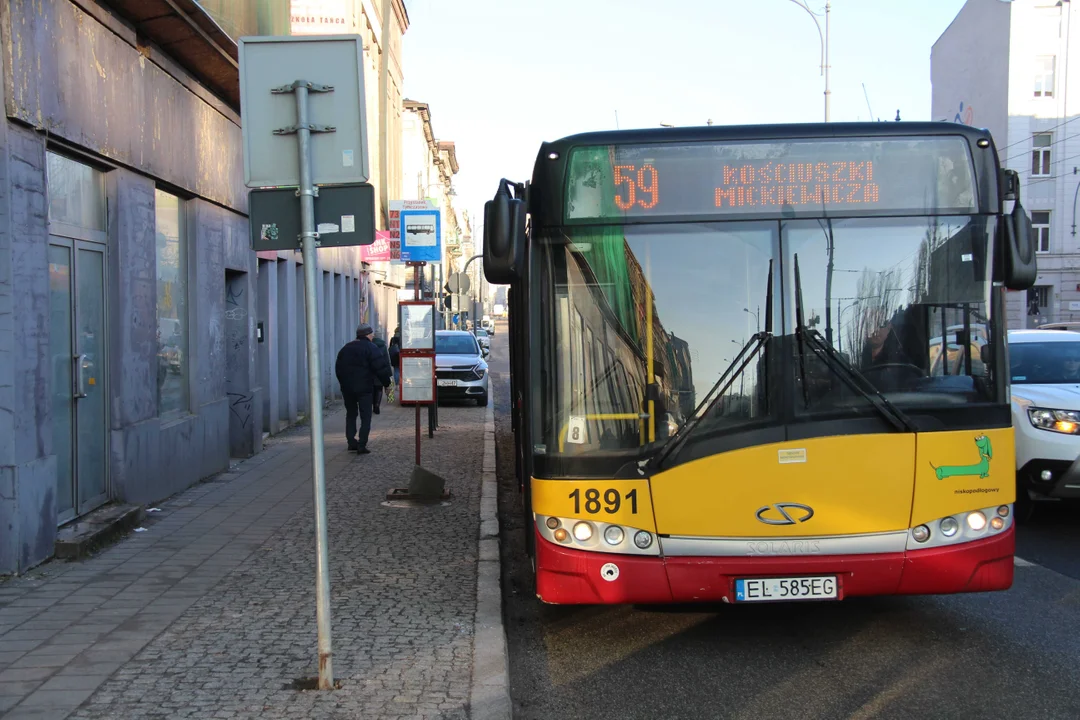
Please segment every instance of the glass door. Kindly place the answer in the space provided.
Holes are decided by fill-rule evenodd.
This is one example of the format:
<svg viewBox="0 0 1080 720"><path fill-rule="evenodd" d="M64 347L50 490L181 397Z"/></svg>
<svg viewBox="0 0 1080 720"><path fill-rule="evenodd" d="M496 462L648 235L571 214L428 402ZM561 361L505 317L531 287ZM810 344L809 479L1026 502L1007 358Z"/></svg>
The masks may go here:
<svg viewBox="0 0 1080 720"><path fill-rule="evenodd" d="M107 499L107 410L106 395L107 345L105 321L105 265L104 250L100 245L53 236L49 248L50 295L50 332L54 452L57 457L57 487L58 521L63 523L104 503Z"/></svg>

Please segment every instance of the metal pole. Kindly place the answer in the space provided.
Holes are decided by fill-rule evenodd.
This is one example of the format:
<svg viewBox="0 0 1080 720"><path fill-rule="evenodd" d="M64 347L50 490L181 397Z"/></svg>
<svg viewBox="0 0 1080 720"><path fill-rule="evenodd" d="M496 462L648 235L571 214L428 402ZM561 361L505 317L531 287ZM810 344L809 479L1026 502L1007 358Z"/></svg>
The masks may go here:
<svg viewBox="0 0 1080 720"><path fill-rule="evenodd" d="M297 133L299 150L302 254L304 263L307 352L308 356L310 433L312 450L312 466L315 502L317 613L319 663L319 689L328 690L333 688L330 603L329 596L328 543L323 423L323 409L316 285L317 273L316 238L314 214L314 190L311 168L311 147L308 112L308 87L298 83L295 89L298 123Z"/></svg>
<svg viewBox="0 0 1080 720"><path fill-rule="evenodd" d="M421 461L420 441L421 433L421 416L420 405L415 405L415 463L419 468ZM414 300L421 300L420 281L421 277L419 264L414 265Z"/></svg>
<svg viewBox="0 0 1080 720"><path fill-rule="evenodd" d="M824 63L825 83L825 122L830 122L830 94L829 73L830 69L829 62L829 34L830 14L831 6L829 2L826 2L825 9L825 26L824 49L825 59Z"/></svg>

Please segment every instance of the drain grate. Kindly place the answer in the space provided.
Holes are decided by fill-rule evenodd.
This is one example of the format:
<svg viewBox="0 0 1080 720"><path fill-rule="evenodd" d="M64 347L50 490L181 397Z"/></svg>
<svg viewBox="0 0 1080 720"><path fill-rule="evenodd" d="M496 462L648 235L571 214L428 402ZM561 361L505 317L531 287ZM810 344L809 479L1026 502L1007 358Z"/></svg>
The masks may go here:
<svg viewBox="0 0 1080 720"><path fill-rule="evenodd" d="M450 505L450 501L442 500L426 501L402 499L400 500L390 500L382 501L380 505L391 508L412 508L435 507L435 506L444 507Z"/></svg>
<svg viewBox="0 0 1080 720"><path fill-rule="evenodd" d="M313 691L318 690L318 685L319 681L318 677L312 677L310 678L303 678L297 679L285 685L283 689L298 691ZM342 685L340 680L334 680L333 689L337 690L341 689Z"/></svg>

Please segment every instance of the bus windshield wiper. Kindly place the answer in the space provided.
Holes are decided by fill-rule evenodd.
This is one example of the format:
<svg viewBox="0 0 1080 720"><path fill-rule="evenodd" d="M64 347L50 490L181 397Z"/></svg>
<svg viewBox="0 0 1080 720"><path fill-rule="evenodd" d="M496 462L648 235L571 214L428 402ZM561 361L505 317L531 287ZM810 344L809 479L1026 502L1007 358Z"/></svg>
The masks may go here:
<svg viewBox="0 0 1080 720"><path fill-rule="evenodd" d="M724 396L727 391L773 335L770 330L755 333L739 352L688 419L650 458L642 463L656 467L667 457L672 454L693 431L700 421L710 414L715 406Z"/></svg>
<svg viewBox="0 0 1080 720"><path fill-rule="evenodd" d="M833 347L815 330L806 327L803 320L803 308L801 280L797 253L794 257L795 302L796 308L796 337L799 344L799 363L804 395L809 404L808 387L805 380L805 366L803 344L807 345L831 372L838 377L857 394L868 401L881 415L900 431L915 432L919 429L913 419L895 406L859 371L836 353Z"/></svg>

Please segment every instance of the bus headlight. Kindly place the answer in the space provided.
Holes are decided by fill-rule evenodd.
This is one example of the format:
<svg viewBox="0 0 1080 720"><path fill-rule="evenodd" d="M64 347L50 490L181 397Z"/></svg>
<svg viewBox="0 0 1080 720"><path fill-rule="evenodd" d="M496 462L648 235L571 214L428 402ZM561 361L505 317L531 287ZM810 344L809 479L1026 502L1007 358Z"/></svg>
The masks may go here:
<svg viewBox="0 0 1080 720"><path fill-rule="evenodd" d="M987 540L1012 528L1013 516L1011 505L994 505L979 509L959 512L952 515L941 517L910 529L907 542L907 550L921 550L933 548L954 547L968 542ZM931 532L930 528L936 528L938 532Z"/></svg>
<svg viewBox="0 0 1080 720"><path fill-rule="evenodd" d="M590 540L593 535L593 528L591 524L587 522L579 522L574 526L573 531L574 537L579 541L584 542Z"/></svg>
<svg viewBox="0 0 1080 720"><path fill-rule="evenodd" d="M647 549L652 543L652 534L646 531L638 531L634 537L634 542L637 547L641 549Z"/></svg>
<svg viewBox="0 0 1080 720"><path fill-rule="evenodd" d="M987 517L980 511L975 511L968 514L966 520L969 527L975 531L981 531L987 526Z"/></svg>
<svg viewBox="0 0 1080 720"><path fill-rule="evenodd" d="M604 531L604 540L610 545L618 545L622 543L624 538L624 533L621 527L614 525L609 525Z"/></svg>

